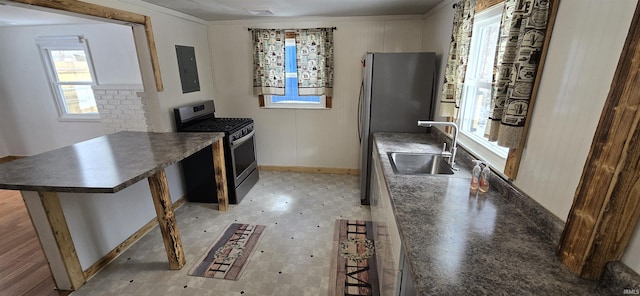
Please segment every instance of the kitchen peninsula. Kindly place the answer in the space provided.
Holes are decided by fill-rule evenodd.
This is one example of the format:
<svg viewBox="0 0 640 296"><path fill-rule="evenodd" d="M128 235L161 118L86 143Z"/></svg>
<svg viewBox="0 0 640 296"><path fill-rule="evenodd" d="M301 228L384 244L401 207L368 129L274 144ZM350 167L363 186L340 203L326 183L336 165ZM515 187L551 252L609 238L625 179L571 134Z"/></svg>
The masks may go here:
<svg viewBox="0 0 640 296"><path fill-rule="evenodd" d="M180 269L186 264L178 229L174 216L165 169L209 145L213 147L215 176L218 185L217 198L220 210L226 210L228 204L224 164L224 157L222 147L223 133L170 133L118 132L0 165L0 189L20 190L38 234L58 289L65 290L75 290L86 282L88 274L83 270L75 247L83 237L76 237L74 242L60 201L66 197L59 197L59 193L98 194L98 198L103 199L147 178L157 218L163 238L170 269ZM67 215L81 215L85 213L67 213Z"/></svg>

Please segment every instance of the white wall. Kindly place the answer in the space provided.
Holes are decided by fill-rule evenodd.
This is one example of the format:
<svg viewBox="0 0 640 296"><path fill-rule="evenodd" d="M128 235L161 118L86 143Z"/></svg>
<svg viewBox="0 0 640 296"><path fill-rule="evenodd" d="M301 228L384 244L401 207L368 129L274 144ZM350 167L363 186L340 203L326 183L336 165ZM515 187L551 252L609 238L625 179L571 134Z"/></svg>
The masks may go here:
<svg viewBox="0 0 640 296"><path fill-rule="evenodd" d="M125 240L144 225L156 217L149 186L147 180L143 180L114 194L92 194L70 193L59 193L60 200L74 243L82 269L85 270ZM167 176L171 198L174 202L182 196L183 188L180 175L179 165L175 164L165 169ZM161 240L157 242L157 248L164 248Z"/></svg>
<svg viewBox="0 0 640 296"><path fill-rule="evenodd" d="M167 15L145 11L151 14L159 62L165 90L157 94L160 109L155 111L161 113L161 121L153 129L159 132L165 132L174 130L173 108L193 102L211 99L213 95L212 73L210 60L207 27L201 24ZM196 59L201 91L183 94L179 74L175 45L192 46L195 50ZM145 92L153 91L153 87L149 88L145 85Z"/></svg>
<svg viewBox="0 0 640 296"><path fill-rule="evenodd" d="M359 145L357 131L357 109L359 91L362 77L362 68L360 61L366 52L379 52L420 51L422 31L422 20L414 17L390 17L326 18L316 18L304 21L295 19L289 19L277 21L230 21L210 22L209 31L215 92L214 97L218 116L233 117L251 117L255 120L257 155L259 165L346 168L354 169L359 167ZM248 29L249 28L279 28L338 27L334 33L335 43L335 73L333 107L329 110L264 109L258 108L258 98L252 94L252 43Z"/></svg>
<svg viewBox="0 0 640 296"><path fill-rule="evenodd" d="M532 119L527 142L518 174L514 184L562 220L566 220L591 144L624 42L637 1L631 0L607 1L561 0L559 9ZM444 3L428 13L425 21L424 50L434 50L447 56L448 45L453 12L449 3ZM636 271L640 271L640 228L636 228L635 233L622 261Z"/></svg>
<svg viewBox="0 0 640 296"><path fill-rule="evenodd" d="M9 152L6 141L3 139L5 139L4 134L4 128L3 128L0 123L0 157L4 157L9 155ZM0 98L0 102L4 100L1 96ZM0 106L0 110L5 110L1 108Z"/></svg>
<svg viewBox="0 0 640 296"><path fill-rule="evenodd" d="M99 84L142 84L140 76L131 28L126 26L105 23L101 24L44 26L12 27L0 27L0 63L2 67L0 71L0 107L1 112L0 123L3 127L3 142L6 143L7 154L18 155L32 155L103 135L102 124L98 121L59 121L53 95L49 86L46 72L34 38L38 36L83 35L88 41Z"/></svg>
<svg viewBox="0 0 640 296"><path fill-rule="evenodd" d="M456 1L450 0L441 3L432 9L425 15L423 36L422 37L422 51L436 52L437 74L437 82L435 92L435 98L439 101L441 97L446 61L448 57L453 21L454 11L451 5ZM441 120L439 102L436 106L435 115L436 120Z"/></svg>
<svg viewBox="0 0 640 296"><path fill-rule="evenodd" d="M545 205L555 214L564 220L572 204L572 199L581 175L613 76L629 27L631 18L637 1L632 0L603 2L597 1L566 0L561 2L539 91L534 109L526 147L524 151L520 168L515 184Z"/></svg>
<svg viewBox="0 0 640 296"><path fill-rule="evenodd" d="M605 101L607 97L620 54L624 44L637 1L632 0L618 1L598 1L565 0L561 2L539 91L532 119L527 145L524 151L520 168L515 184L564 221L570 209ZM640 228L636 228L634 242L628 250L623 261L635 270L640 272Z"/></svg>

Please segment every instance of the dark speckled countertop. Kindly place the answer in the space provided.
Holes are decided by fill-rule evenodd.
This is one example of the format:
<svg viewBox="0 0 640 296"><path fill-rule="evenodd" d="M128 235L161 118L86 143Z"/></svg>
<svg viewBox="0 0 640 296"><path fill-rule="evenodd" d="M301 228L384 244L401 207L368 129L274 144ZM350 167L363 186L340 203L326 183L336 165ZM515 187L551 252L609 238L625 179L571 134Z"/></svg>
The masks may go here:
<svg viewBox="0 0 640 296"><path fill-rule="evenodd" d="M159 133L137 132L120 132L92 139L33 156L0 164L0 189L39 191L103 193L113 193L123 189L200 150L223 137L224 133Z"/></svg>
<svg viewBox="0 0 640 296"><path fill-rule="evenodd" d="M396 175L392 169L386 152L439 152L442 145L428 134L376 133L374 137L383 169L401 238L418 295L606 295L610 293L600 288L597 282L581 279L569 272L555 255L556 242L551 239L521 213L516 207L494 190L484 194L472 195L469 190L468 167L461 169L466 171L464 177L455 177L416 175Z"/></svg>

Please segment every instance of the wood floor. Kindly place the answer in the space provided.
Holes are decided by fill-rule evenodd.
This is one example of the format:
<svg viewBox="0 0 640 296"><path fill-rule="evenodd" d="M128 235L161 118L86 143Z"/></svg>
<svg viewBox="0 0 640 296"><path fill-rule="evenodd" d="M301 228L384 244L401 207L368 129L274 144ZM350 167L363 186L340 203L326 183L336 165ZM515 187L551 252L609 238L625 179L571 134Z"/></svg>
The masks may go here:
<svg viewBox="0 0 640 296"><path fill-rule="evenodd" d="M19 191L0 190L0 296L36 295L51 296L68 295L70 292L61 292L54 290L55 286L52 276L40 244Z"/></svg>

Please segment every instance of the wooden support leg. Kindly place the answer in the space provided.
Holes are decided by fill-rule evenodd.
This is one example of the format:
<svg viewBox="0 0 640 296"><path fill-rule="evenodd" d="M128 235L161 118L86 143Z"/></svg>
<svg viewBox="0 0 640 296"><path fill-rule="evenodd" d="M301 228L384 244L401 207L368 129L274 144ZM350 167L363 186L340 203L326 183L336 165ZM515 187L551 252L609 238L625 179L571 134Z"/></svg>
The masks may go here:
<svg viewBox="0 0 640 296"><path fill-rule="evenodd" d="M215 180L217 189L217 195L219 211L226 211L228 208L228 194L225 163L223 140L221 137L218 141L212 144L213 157L214 167Z"/></svg>
<svg viewBox="0 0 640 296"><path fill-rule="evenodd" d="M59 289L67 290L65 289L76 290L84 284L86 280L78 257L76 251L57 193L53 192L38 192L40 201L50 228L50 232L41 227L38 233L39 237L42 243L42 235L52 235L56 245L46 245L46 252L49 262L61 260L63 264L68 278L68 282L63 277L56 277L56 284ZM35 216L37 209L32 207L29 210L34 226L38 223ZM28 195L23 193L26 203ZM46 244L43 243L43 250ZM57 257L56 250L60 257Z"/></svg>
<svg viewBox="0 0 640 296"><path fill-rule="evenodd" d="M170 269L177 270L181 269L186 263L179 232L172 207L172 204L168 187L166 175L164 170L161 170L148 178L152 196L157 215L157 218L162 235L170 267Z"/></svg>

